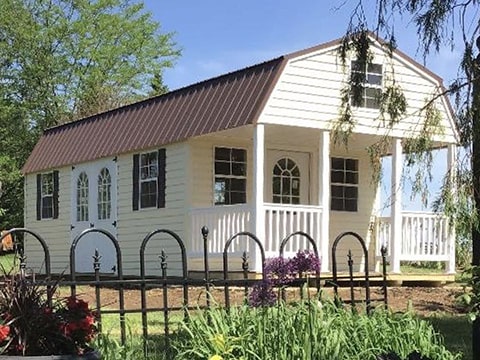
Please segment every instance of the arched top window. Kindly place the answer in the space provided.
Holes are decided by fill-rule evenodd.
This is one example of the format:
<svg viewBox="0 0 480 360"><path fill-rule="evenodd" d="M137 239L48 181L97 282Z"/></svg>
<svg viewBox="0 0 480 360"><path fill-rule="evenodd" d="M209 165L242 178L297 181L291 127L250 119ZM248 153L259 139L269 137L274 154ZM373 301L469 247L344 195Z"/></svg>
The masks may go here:
<svg viewBox="0 0 480 360"><path fill-rule="evenodd" d="M300 204L300 171L296 163L291 158L286 157L278 160L273 169L272 185L273 203L292 204Z"/></svg>
<svg viewBox="0 0 480 360"><path fill-rule="evenodd" d="M77 221L89 221L89 209L88 205L89 191L89 182L87 174L85 172L81 172L78 177L77 182L77 205L76 212L77 216Z"/></svg>
<svg viewBox="0 0 480 360"><path fill-rule="evenodd" d="M103 168L100 172L98 176L98 197L97 201L98 215L98 220L103 220L110 219L111 213L111 176L109 171L107 168Z"/></svg>

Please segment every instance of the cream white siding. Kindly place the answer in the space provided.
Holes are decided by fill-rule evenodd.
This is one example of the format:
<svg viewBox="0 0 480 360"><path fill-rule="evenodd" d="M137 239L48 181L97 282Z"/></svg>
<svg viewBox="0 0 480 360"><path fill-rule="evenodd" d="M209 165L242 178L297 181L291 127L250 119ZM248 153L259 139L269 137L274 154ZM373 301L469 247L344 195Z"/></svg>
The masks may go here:
<svg viewBox="0 0 480 360"><path fill-rule="evenodd" d="M58 201L59 215L57 219L45 219L38 221L36 213L37 190L36 173L26 175L25 180L25 227L39 234L47 243L50 253L52 271L57 273L68 272L69 268L70 228L70 210L71 182L70 177L71 171L71 167L64 167L60 169L54 169L59 171L59 182ZM44 273L45 269L44 258L44 254L38 242L32 236L27 236L25 246L28 267L37 272Z"/></svg>
<svg viewBox="0 0 480 360"><path fill-rule="evenodd" d="M228 138L220 136L211 135L195 139L189 140L190 152L190 157L191 179L189 182L191 197L191 208L202 208L214 206L214 198L213 194L214 182L214 147L221 147L239 148L247 150L247 202L251 202L252 198L253 164L253 155L251 142L246 138ZM198 232L200 235L200 228Z"/></svg>
<svg viewBox="0 0 480 360"><path fill-rule="evenodd" d="M331 248L336 237L342 233L348 231L352 231L358 234L365 240L367 248L369 252L369 266L372 271L375 266L375 244L372 237L372 232L375 213L375 198L377 189L372 183L372 179L373 171L366 151L347 151L341 148L333 148L331 151L331 157L339 157L357 159L359 162L358 205L358 211L354 212L342 211L330 211L330 233L329 248ZM337 249L337 261L340 270L347 270L347 256L349 248L352 252L355 271L363 271L364 259L360 244L352 237L347 237L341 241Z"/></svg>
<svg viewBox="0 0 480 360"><path fill-rule="evenodd" d="M142 241L147 234L157 229L168 229L175 232L183 239L185 235L185 219L187 172L186 162L187 148L185 143L166 146L166 197L165 208L149 208L132 211L132 183L133 153L118 156L118 238L122 250L124 273L131 275L138 275L140 266L139 253ZM170 237L163 235L156 235L149 243L146 252L147 275L161 275L159 256L163 248L167 255L169 274L179 274L180 265L179 260L179 249Z"/></svg>
<svg viewBox="0 0 480 360"><path fill-rule="evenodd" d="M331 129L334 121L338 120L341 101L341 91L348 82L350 70L350 61L343 67L337 53L336 48L330 48L289 60L260 117L259 122L273 124L292 125L322 129ZM403 91L407 101L407 114L391 129L383 124L378 110L358 108L353 110L353 115L356 122L354 132L362 134L387 134L391 136L404 138L418 135L423 126L423 119L420 110L428 100L442 91L438 82L425 72L397 55L392 58L388 56L377 46L372 47L374 55L373 62L383 64L383 84L390 84L394 75L396 83ZM436 102L436 107L442 113L441 131L436 132L434 139L441 142L456 143L453 123L445 101L439 98Z"/></svg>
<svg viewBox="0 0 480 360"><path fill-rule="evenodd" d="M151 208L132 211L132 184L133 154L120 155L117 159L118 173L117 188L113 191L118 191L117 205L118 217L117 224L118 238L121 248L123 263L123 271L125 275L139 275L140 262L139 257L140 248L143 238L150 232L157 229L168 229L174 231L183 239L185 235L185 227L187 175L187 147L186 143L170 145L166 147L166 201L165 208ZM25 221L26 227L40 234L46 241L49 247L51 255L52 271L58 273L69 271L69 255L71 240L70 230L71 220L71 200L73 196L71 190L71 167L59 168L59 218L36 221L36 174L30 174L26 175L25 194ZM149 242L146 253L147 275L161 275L159 258L162 248L166 252L170 274L178 274L180 269L179 258L179 249L171 238L163 235L158 235ZM37 270L42 267L43 259L43 253L37 245L29 238L26 247L29 267Z"/></svg>

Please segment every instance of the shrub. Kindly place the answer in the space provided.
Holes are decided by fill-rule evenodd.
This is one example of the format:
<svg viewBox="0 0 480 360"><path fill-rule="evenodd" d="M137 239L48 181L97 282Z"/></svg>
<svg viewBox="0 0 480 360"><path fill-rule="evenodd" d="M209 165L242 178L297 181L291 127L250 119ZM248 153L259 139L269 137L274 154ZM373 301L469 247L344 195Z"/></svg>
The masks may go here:
<svg viewBox="0 0 480 360"><path fill-rule="evenodd" d="M95 325L96 319L94 314L88 307L87 303L75 297L62 298L52 301L53 294L57 288L48 288L31 281L20 275L11 275L4 278L4 282L0 288L0 354L15 355L43 355L82 354L91 350L87 344L95 337L97 330Z"/></svg>

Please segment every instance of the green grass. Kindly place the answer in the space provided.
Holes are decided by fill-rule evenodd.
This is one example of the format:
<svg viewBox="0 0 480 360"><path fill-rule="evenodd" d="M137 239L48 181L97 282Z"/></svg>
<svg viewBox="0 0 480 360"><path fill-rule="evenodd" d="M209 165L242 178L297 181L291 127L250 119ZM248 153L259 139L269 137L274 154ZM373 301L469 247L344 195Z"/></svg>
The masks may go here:
<svg viewBox="0 0 480 360"><path fill-rule="evenodd" d="M425 263L427 262L417 264L411 262L401 263L401 272L407 274L441 274L445 273L444 264L436 262Z"/></svg>
<svg viewBox="0 0 480 360"><path fill-rule="evenodd" d="M443 337L445 346L451 351L455 353L462 353L463 355L462 360L473 360L472 349L472 325L465 316L455 316L449 315L439 316L435 316L426 318Z"/></svg>
<svg viewBox="0 0 480 360"><path fill-rule="evenodd" d="M164 320L164 316L162 312L149 312L147 315L148 333L152 335L157 335L164 334L164 328L165 324ZM102 316L102 332L111 336L120 337L120 322L118 314L107 314ZM142 336L142 321L141 314L137 313L126 314L125 319L126 328L129 335L136 336ZM177 329L183 318L183 312L175 312L170 314L169 315L169 325L170 331Z"/></svg>

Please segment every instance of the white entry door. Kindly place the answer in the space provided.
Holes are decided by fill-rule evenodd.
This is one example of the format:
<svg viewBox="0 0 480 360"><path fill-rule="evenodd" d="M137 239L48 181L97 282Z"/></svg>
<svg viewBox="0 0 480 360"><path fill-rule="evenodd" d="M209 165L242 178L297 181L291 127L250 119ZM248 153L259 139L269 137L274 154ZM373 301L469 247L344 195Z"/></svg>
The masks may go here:
<svg viewBox="0 0 480 360"><path fill-rule="evenodd" d="M310 173L309 169L310 159L310 154L305 152L301 152L278 150L273 150L269 149L267 153L265 172L265 183L266 187L265 196L265 202L271 203L288 204L296 205L299 204L306 205L310 204Z"/></svg>
<svg viewBox="0 0 480 360"><path fill-rule="evenodd" d="M109 232L116 238L117 234L117 186L116 182L117 174L116 160L110 159L72 167L72 184L71 235L71 241L85 229L92 228L103 229ZM104 235L96 232L92 232L83 237L78 243L75 254L76 272L93 273L93 256L97 248L101 257L101 265L100 272L105 273L116 273L116 251L110 240Z"/></svg>

